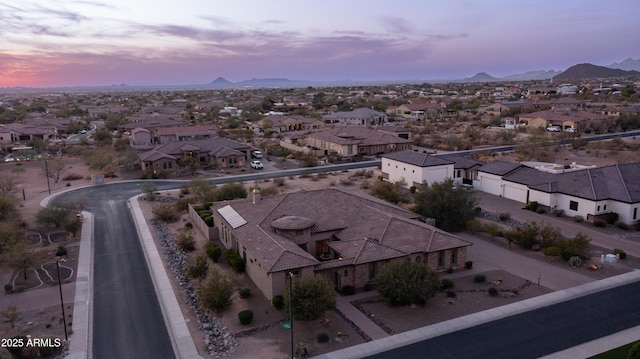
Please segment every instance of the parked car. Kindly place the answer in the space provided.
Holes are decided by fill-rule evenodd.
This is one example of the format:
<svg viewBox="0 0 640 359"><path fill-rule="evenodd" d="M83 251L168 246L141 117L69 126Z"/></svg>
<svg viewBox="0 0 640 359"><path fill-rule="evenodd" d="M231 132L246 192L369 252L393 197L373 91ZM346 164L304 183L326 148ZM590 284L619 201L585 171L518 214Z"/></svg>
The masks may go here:
<svg viewBox="0 0 640 359"><path fill-rule="evenodd" d="M549 126L547 129L547 131L552 132L559 132L561 131L561 127L559 126Z"/></svg>
<svg viewBox="0 0 640 359"><path fill-rule="evenodd" d="M257 150L253 150L251 153L251 154L254 158L258 158L259 159L263 158L263 155L261 151Z"/></svg>
<svg viewBox="0 0 640 359"><path fill-rule="evenodd" d="M567 132L573 133L577 132L577 129L576 128L568 127L570 128L565 128L564 131Z"/></svg>
<svg viewBox="0 0 640 359"><path fill-rule="evenodd" d="M87 130L86 129L82 129L80 132L80 134L86 134L87 132Z"/></svg>
<svg viewBox="0 0 640 359"><path fill-rule="evenodd" d="M262 165L261 161L255 160L256 161L251 161L250 166L251 168L256 169L263 169L263 163Z"/></svg>

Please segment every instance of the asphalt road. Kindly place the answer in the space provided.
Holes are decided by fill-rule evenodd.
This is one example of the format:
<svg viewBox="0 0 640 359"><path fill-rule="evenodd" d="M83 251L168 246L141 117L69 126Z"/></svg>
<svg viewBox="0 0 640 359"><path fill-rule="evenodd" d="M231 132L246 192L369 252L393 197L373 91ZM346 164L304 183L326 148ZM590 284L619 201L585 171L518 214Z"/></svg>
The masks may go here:
<svg viewBox="0 0 640 359"><path fill-rule="evenodd" d="M640 323L640 312L637 307L640 296L640 282L633 283L565 302L531 311L424 341L368 357L372 359L417 358L423 359L436 358L440 359L451 358L461 359L490 358L536 358L553 353L636 326Z"/></svg>
<svg viewBox="0 0 640 359"><path fill-rule="evenodd" d="M93 322L91 344L93 357L97 359L108 358L132 359L145 358L175 358L174 353L159 303L131 214L127 206L126 200L141 193L140 184L145 181L141 180L88 187L64 193L56 197L53 201L82 203L82 209L94 213L94 225ZM260 172L236 176L226 176L213 179L212 184L221 184L233 181L246 182L267 178L325 171L336 171L348 168L362 168L376 166L380 161L372 161L341 165L296 169L274 172ZM159 191L178 188L187 181L153 181Z"/></svg>

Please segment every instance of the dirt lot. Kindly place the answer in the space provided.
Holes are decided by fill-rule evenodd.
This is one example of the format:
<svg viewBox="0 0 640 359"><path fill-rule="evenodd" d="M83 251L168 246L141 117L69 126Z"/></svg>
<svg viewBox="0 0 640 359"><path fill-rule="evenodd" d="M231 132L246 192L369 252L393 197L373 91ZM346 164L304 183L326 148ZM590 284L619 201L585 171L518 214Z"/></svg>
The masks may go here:
<svg viewBox="0 0 640 359"><path fill-rule="evenodd" d="M497 283L498 289L504 289L498 297L491 297L479 289L486 289L488 284L479 284L464 276L454 279L457 294L455 298L448 298L441 292L424 307L390 308L379 299L375 297L355 303L365 312L375 318L381 327L391 333L397 333L477 311L548 293L549 289L527 284L523 279L504 272L485 272L488 282ZM262 358L287 358L290 348L289 331L281 326L287 314L274 309L245 276L243 285L250 287L253 295L247 299L235 298L232 306L222 317L223 323L233 333L239 336L240 343L232 357L237 358L255 358L258 352ZM294 322L296 341L304 341L310 345L312 356L361 343L365 340L351 324L335 312L329 311L323 321L304 323ZM40 201L49 193L42 163L35 161L17 165L13 163L0 163L0 173L12 175L19 179L20 187L17 194L20 199L20 209L29 229L40 230L35 222L35 214L40 207ZM22 310L16 328L12 329L6 320L0 322L0 334L4 337L27 331L35 336L63 336L62 324L58 323L60 307L55 301L52 305L43 305ZM261 187L275 186L279 191L290 191L332 187L358 191L366 179L350 177L352 173L336 173L323 179L313 178L285 178L284 186L278 186L272 181L260 183ZM600 151L597 156L585 150L572 151L562 149L556 152L557 162L604 165L620 160L639 159L636 153ZM65 174L78 174L80 178L75 180L62 180L57 183L49 183L52 193L68 188L73 188L90 184L91 173L81 159L65 159ZM189 320L189 326L197 346L204 356L204 341L195 317L185 305L182 311ZM250 328L241 326L237 318L237 311L251 308L254 312L254 320ZM0 294L0 309L5 309L9 303L14 302L17 294ZM46 286L21 293L32 297L50 295ZM314 338L318 331L325 331L331 335L330 343L318 344ZM72 243L69 247L70 260L66 263L75 271L73 256L77 254L77 250ZM5 281L14 276L13 271L4 269L0 274ZM173 280L174 288L180 299L182 289ZM184 219L171 225L176 229L184 225ZM72 304L66 304L67 314L72 312ZM517 295L512 294L512 288L520 288ZM525 251L528 255L539 256L539 253ZM200 246L204 243L204 237L198 237ZM51 248L43 249L51 255ZM118 181L118 177L105 182ZM151 218L149 206L146 210ZM510 156L500 156L506 159Z"/></svg>

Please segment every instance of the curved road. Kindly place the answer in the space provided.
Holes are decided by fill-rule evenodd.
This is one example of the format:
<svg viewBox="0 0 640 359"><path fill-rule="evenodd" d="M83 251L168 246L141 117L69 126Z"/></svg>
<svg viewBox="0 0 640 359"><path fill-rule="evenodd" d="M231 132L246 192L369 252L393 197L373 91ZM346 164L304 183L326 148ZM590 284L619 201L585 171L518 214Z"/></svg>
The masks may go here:
<svg viewBox="0 0 640 359"><path fill-rule="evenodd" d="M140 184L144 181L130 181L87 187L63 193L55 197L55 202L74 202L83 203L83 210L92 212L94 216L94 224L93 249L94 253L93 288L93 323L90 348L94 358L171 358L175 357L162 312L145 259L137 231L126 200L141 193ZM221 184L233 181L252 181L266 178L354 168L363 168L377 166L380 161L370 161L350 164L297 169L273 172L260 172L236 176L219 177L210 181L214 184ZM153 181L159 191L178 188L186 181Z"/></svg>

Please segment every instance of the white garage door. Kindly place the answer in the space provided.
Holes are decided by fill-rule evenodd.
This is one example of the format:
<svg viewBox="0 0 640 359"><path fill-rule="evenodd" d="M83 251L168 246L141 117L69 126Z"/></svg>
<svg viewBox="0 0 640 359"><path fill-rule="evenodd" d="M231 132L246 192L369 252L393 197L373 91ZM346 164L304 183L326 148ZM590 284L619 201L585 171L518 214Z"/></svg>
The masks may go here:
<svg viewBox="0 0 640 359"><path fill-rule="evenodd" d="M507 184L505 184L504 191L504 197L510 199L523 203L526 203L526 200L527 190L521 188L510 186Z"/></svg>

